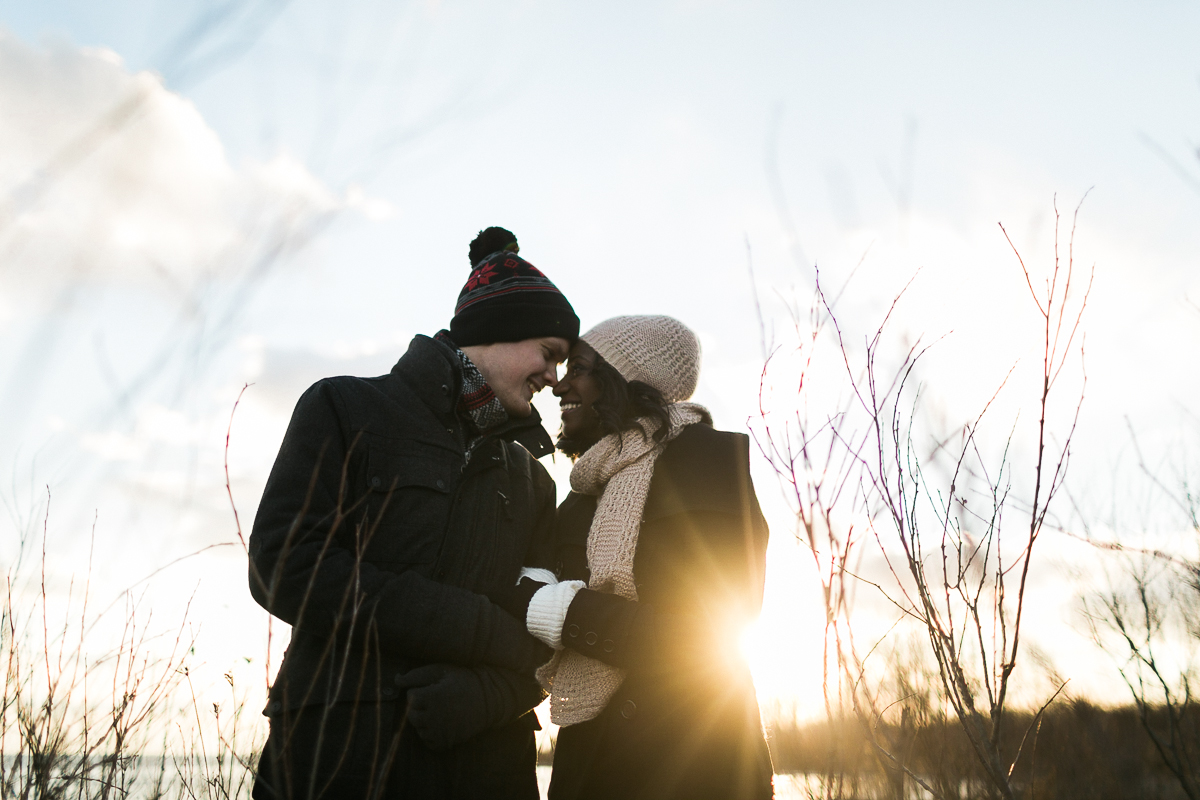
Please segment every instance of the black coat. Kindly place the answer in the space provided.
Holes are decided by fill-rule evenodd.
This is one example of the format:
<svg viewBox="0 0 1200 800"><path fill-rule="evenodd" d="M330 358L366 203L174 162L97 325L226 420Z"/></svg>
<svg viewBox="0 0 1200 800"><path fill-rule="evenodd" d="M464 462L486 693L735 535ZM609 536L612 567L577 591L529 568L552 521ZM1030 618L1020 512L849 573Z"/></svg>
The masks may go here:
<svg viewBox="0 0 1200 800"><path fill-rule="evenodd" d="M299 400L260 503L249 544L251 593L267 610L293 627L291 640L265 710L273 724L255 796L306 796L315 763L317 785L335 779L326 797L364 795L368 787L345 781L380 780L390 764L388 797L536 797L533 738L537 718L528 712L543 696L531 673L550 654L521 624L482 595L512 588L522 566L553 565L554 482L534 457L551 453L550 440L537 417L512 421L490 435L465 459L463 426L455 411L462 371L451 347L419 335L389 374L375 378L334 377L314 384ZM453 707L432 710L430 717L457 730L487 729L444 750L429 749L404 721L405 679L415 668L437 663L462 666L474 693L450 692ZM365 766L349 758L370 756Z"/></svg>
<svg viewBox="0 0 1200 800"><path fill-rule="evenodd" d="M562 728L558 734L550 799L579 800L585 798L757 800L772 797L772 770L750 672L738 653L737 634L761 609L768 532L748 472L748 438L696 423L670 442L654 466L633 566L638 602L584 589L574 598L564 622L563 643L574 650L627 670L625 681L601 714L591 721ZM597 498L572 492L558 510L559 565L564 579L587 579L586 541Z"/></svg>

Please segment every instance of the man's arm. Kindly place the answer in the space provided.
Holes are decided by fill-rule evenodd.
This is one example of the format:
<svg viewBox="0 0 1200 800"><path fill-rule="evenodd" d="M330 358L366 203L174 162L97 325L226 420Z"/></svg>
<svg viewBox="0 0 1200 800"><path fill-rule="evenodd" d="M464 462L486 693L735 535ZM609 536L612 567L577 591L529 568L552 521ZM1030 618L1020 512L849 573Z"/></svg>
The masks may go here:
<svg viewBox="0 0 1200 800"><path fill-rule="evenodd" d="M538 589L557 579L556 555L558 551L556 519L556 485L546 469L529 454L522 450L522 457L528 459L528 471L533 494L534 519L528 548L522 558L523 571L517 582L487 594L490 600L518 620L524 620L530 599ZM531 572L537 577L524 577L527 572Z"/></svg>
<svg viewBox="0 0 1200 800"><path fill-rule="evenodd" d="M409 721L425 743L433 749L442 749L467 740L488 729L512 723L542 702L546 695L530 670L521 672L488 665L470 668L441 664L433 664L410 671L398 683L407 691ZM521 451L527 462L534 499L534 522L529 546L522 560L527 566L551 579L555 548L555 486L547 471L535 459ZM490 598L516 618L523 619L530 595L545 584L525 577L520 583L491 594Z"/></svg>
<svg viewBox="0 0 1200 800"><path fill-rule="evenodd" d="M376 637L381 650L420 661L439 661L468 665L485 663L528 672L548 658L548 651L525 632L521 624L480 595L436 582L411 571L397 574L376 568L344 543L360 541L369 531L348 529L358 520L347 474L354 445L344 424L344 408L336 387L326 380L314 385L300 398L264 492L249 542L251 594L266 610L298 629L353 645Z"/></svg>

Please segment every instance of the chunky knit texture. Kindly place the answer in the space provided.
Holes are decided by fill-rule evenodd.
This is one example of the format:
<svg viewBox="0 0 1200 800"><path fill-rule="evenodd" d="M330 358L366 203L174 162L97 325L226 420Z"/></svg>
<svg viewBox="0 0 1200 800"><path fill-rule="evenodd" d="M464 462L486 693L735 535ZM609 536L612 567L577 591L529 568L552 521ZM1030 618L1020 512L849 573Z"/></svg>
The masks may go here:
<svg viewBox="0 0 1200 800"><path fill-rule="evenodd" d="M654 441L652 423L643 417L639 428L606 436L582 455L571 470L572 490L600 497L587 539L587 553L590 576L588 588L637 600L633 568L642 516L655 462L667 444L688 425L712 418L703 406L689 403L676 403L669 406L669 429L662 443ZM605 707L624 679L626 671L568 649L558 652L552 660L537 671L538 679L551 695L551 719L558 725L572 725L595 718Z"/></svg>
<svg viewBox="0 0 1200 800"><path fill-rule="evenodd" d="M580 338L587 343L628 381L640 381L660 391L668 403L687 401L695 391L699 376L701 352L698 338L687 326L672 317L660 315L617 316L598 324Z"/></svg>

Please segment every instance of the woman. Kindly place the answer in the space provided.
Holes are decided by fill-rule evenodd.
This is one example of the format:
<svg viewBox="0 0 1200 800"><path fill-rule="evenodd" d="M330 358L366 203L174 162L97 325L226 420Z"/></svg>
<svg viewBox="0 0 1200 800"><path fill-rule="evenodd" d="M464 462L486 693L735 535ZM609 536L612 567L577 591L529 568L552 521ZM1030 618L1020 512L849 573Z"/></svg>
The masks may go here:
<svg viewBox="0 0 1200 800"><path fill-rule="evenodd" d="M770 798L772 771L750 674L737 649L737 634L761 607L767 530L750 482L747 436L713 430L708 410L687 401L698 380L700 348L694 333L675 319L663 316L633 316L608 319L583 336L571 351L566 374L555 389L563 410L559 449L576 459L571 475L572 491L558 510L559 581L534 592L525 615L529 631L560 652L538 674L551 696L552 719L560 725L550 794L552 800L595 798L723 798Z"/></svg>

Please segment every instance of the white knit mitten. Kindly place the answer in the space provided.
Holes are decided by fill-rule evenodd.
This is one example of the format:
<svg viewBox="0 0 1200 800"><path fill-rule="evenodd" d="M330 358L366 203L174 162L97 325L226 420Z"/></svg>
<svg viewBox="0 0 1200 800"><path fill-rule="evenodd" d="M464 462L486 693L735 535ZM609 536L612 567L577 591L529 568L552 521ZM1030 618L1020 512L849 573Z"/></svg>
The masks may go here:
<svg viewBox="0 0 1200 800"><path fill-rule="evenodd" d="M554 584L558 582L557 576L552 571L542 568L537 568L523 567L518 578L517 583L527 577L537 582L548 584Z"/></svg>
<svg viewBox="0 0 1200 800"><path fill-rule="evenodd" d="M529 604L526 617L527 629L534 636L555 650L563 649L561 635L568 609L577 592L586 585L583 581L573 580L545 586L534 594Z"/></svg>

